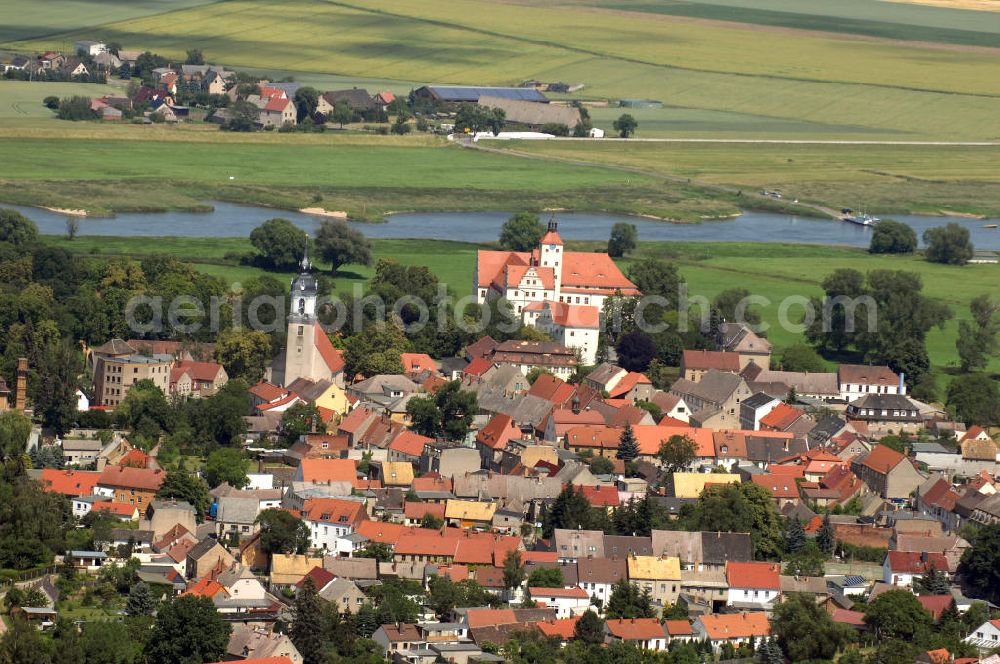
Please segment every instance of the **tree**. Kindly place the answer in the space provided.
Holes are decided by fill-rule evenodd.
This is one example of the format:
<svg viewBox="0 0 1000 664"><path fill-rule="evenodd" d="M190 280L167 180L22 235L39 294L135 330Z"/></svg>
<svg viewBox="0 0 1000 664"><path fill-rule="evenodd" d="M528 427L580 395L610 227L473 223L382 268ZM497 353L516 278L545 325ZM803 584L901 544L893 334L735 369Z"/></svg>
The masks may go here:
<svg viewBox="0 0 1000 664"><path fill-rule="evenodd" d="M298 441L303 435L316 431L323 432L325 427L318 409L315 405L300 401L291 406L283 413L279 424L278 431L285 443L291 445Z"/></svg>
<svg viewBox="0 0 1000 664"><path fill-rule="evenodd" d="M507 553L504 559L503 566L503 579L504 587L508 592L520 587L524 581L525 577L522 561L522 557L520 551L513 549Z"/></svg>
<svg viewBox="0 0 1000 664"><path fill-rule="evenodd" d="M983 598L995 603L1000 601L1000 524L988 524L978 528L971 540L971 546L963 553L958 571L973 597Z"/></svg>
<svg viewBox="0 0 1000 664"><path fill-rule="evenodd" d="M28 440L31 432L31 421L19 412L14 410L8 410L0 415L0 460L6 461L22 457L26 452Z"/></svg>
<svg viewBox="0 0 1000 664"><path fill-rule="evenodd" d="M73 241L75 239L79 229L79 219L73 215L66 220L66 236L69 241Z"/></svg>
<svg viewBox="0 0 1000 664"><path fill-rule="evenodd" d="M96 119L96 114L90 109L90 98L80 95L70 97L61 99L57 113L57 118L61 120L78 121Z"/></svg>
<svg viewBox="0 0 1000 664"><path fill-rule="evenodd" d="M638 442L634 434L631 424L627 424L621 435L620 434L618 449L616 457L627 463L635 460L640 455L640 450Z"/></svg>
<svg viewBox="0 0 1000 664"><path fill-rule="evenodd" d="M393 551L387 544L379 542L370 542L365 548L355 554L357 557L368 558L372 558L380 562L391 562L393 559Z"/></svg>
<svg viewBox="0 0 1000 664"><path fill-rule="evenodd" d="M749 532L752 540L755 559L778 559L783 549L784 535L780 516L777 511L770 492L764 487L751 483L710 485L703 491L695 505L679 517L685 530L733 532Z"/></svg>
<svg viewBox="0 0 1000 664"><path fill-rule="evenodd" d="M310 531L308 525L303 521L289 512L281 509L267 509L260 512L256 519L255 523L259 524L261 534L260 541L262 551L268 555L281 554L298 554L305 553L309 546L310 540Z"/></svg>
<svg viewBox="0 0 1000 664"><path fill-rule="evenodd" d="M601 456L595 456L589 462L589 467L592 474L597 475L608 475L614 473L614 463L608 458Z"/></svg>
<svg viewBox="0 0 1000 664"><path fill-rule="evenodd" d="M789 520L787 528L785 532L785 551L790 554L796 553L803 549L806 545L806 535L800 519L796 516Z"/></svg>
<svg viewBox="0 0 1000 664"><path fill-rule="evenodd" d="M829 555L833 553L836 543L835 534L828 514L825 514L820 528L817 534L816 542L821 551Z"/></svg>
<svg viewBox="0 0 1000 664"><path fill-rule="evenodd" d="M630 114L623 114L613 122L613 129L618 132L620 138L628 138L634 134L638 126L638 121Z"/></svg>
<svg viewBox="0 0 1000 664"><path fill-rule="evenodd" d="M554 568L537 568L533 570L528 578L527 585L531 588L539 587L550 588L562 588L564 585L564 580L561 568L556 567Z"/></svg>
<svg viewBox="0 0 1000 664"><path fill-rule="evenodd" d="M625 334L619 339L616 348L618 355L618 364L623 368L629 371L642 372L646 370L651 362L657 355L657 348L651 338L643 332L636 330Z"/></svg>
<svg viewBox="0 0 1000 664"><path fill-rule="evenodd" d="M873 254L900 254L913 253L917 247L917 235L913 228L907 224L887 219L881 221L874 227L868 251Z"/></svg>
<svg viewBox="0 0 1000 664"><path fill-rule="evenodd" d="M260 260L264 267L279 270L290 270L295 268L302 259L309 242L308 235L296 227L288 220L281 218L274 218L266 221L251 232L250 241L260 254Z"/></svg>
<svg viewBox="0 0 1000 664"><path fill-rule="evenodd" d="M182 468L167 472L161 487L156 494L159 499L174 499L188 502L194 507L198 521L201 522L211 503L211 497L205 481Z"/></svg>
<svg viewBox="0 0 1000 664"><path fill-rule="evenodd" d="M912 641L925 635L931 624L931 616L912 593L907 590L898 589L888 591L880 595L865 608L865 622L874 632L877 639L900 639Z"/></svg>
<svg viewBox="0 0 1000 664"><path fill-rule="evenodd" d="M316 112L320 93L317 89L310 86L304 86L297 89L294 96L294 101L297 113L297 121L301 122L308 118L312 118Z"/></svg>
<svg viewBox="0 0 1000 664"><path fill-rule="evenodd" d="M392 320L381 326L376 324L366 326L361 333L350 337L346 343L344 356L345 364L345 375L353 376L359 374L369 377L380 374L396 374L404 372L399 354L409 351L409 342L397 320Z"/></svg>
<svg viewBox="0 0 1000 664"><path fill-rule="evenodd" d="M603 644L604 640L604 631L603 633L604 622L594 611L589 610L582 614L574 627L574 636L578 641L588 645L598 645Z"/></svg>
<svg viewBox="0 0 1000 664"><path fill-rule="evenodd" d="M326 626L325 610L323 606L324 602L319 596L312 578L307 577L298 592L292 610L293 619L289 632L289 637L303 658L303 664L321 664L326 661L324 650L324 634Z"/></svg>
<svg viewBox="0 0 1000 664"><path fill-rule="evenodd" d="M549 134L554 136L563 137L569 136L570 132L570 128L564 123L550 123L552 122L543 124L540 129L541 133Z"/></svg>
<svg viewBox="0 0 1000 664"><path fill-rule="evenodd" d="M148 585L140 581L130 589L126 603L125 612L129 617L146 616L152 616L156 608L156 600L152 595Z"/></svg>
<svg viewBox="0 0 1000 664"><path fill-rule="evenodd" d="M341 99L336 102L332 111L331 111L329 119L334 122L338 123L341 129L344 125L354 121L355 113L351 108L347 99Z"/></svg>
<svg viewBox="0 0 1000 664"><path fill-rule="evenodd" d="M272 345L270 337L265 332L243 328L233 328L221 331L216 340L215 349L215 358L225 369L231 380L241 378L249 384L255 384L261 380L272 355Z"/></svg>
<svg viewBox="0 0 1000 664"><path fill-rule="evenodd" d="M224 130L238 132L250 132L254 131L258 128L259 120L259 109L252 103L242 100L235 102L228 107L228 120L220 127Z"/></svg>
<svg viewBox="0 0 1000 664"><path fill-rule="evenodd" d="M211 662L221 660L226 653L232 626L222 619L215 607L211 598L192 595L184 595L162 605L158 611L156 621L147 648L147 655L151 661L161 664L189 664L193 662Z"/></svg>
<svg viewBox="0 0 1000 664"><path fill-rule="evenodd" d="M42 637L42 632L37 628L36 624L20 617L11 620L8 628L0 640L0 661L4 664L52 664L50 642Z"/></svg>
<svg viewBox="0 0 1000 664"><path fill-rule="evenodd" d="M811 660L833 660L835 654L855 639L853 630L850 626L834 622L828 613L810 595L799 593L791 593L775 606L771 622L771 630L781 650L794 662L801 662Z"/></svg>
<svg viewBox="0 0 1000 664"><path fill-rule="evenodd" d="M815 541L808 541L800 548L785 558L787 562L785 570L787 575L821 577L825 574L824 564L828 558L827 554L823 553Z"/></svg>
<svg viewBox="0 0 1000 664"><path fill-rule="evenodd" d="M468 133L475 134L485 131L489 131L496 135L503 129L506 119L505 111L498 108L494 109L472 104L461 104L456 112L454 127L456 133Z"/></svg>
<svg viewBox="0 0 1000 664"><path fill-rule="evenodd" d="M645 258L640 261L632 264L629 268L628 277L645 296L658 296L666 299L668 303L667 308L675 310L679 299L680 287L683 281L675 265L655 258Z"/></svg>
<svg viewBox="0 0 1000 664"><path fill-rule="evenodd" d="M930 568L922 575L913 581L913 588L917 595L949 595L951 590L951 585L945 573L932 564Z"/></svg>
<svg viewBox="0 0 1000 664"><path fill-rule="evenodd" d="M781 370L795 372L806 372L819 373L825 371L826 367L823 358L810 346L801 343L797 343L785 348L781 355L779 366Z"/></svg>
<svg viewBox="0 0 1000 664"><path fill-rule="evenodd" d="M245 417L248 398L248 384L242 379L238 378L229 381L214 394L208 397L188 402L188 422L195 432L195 436L200 442L213 443L234 448L242 445L247 429Z"/></svg>
<svg viewBox="0 0 1000 664"><path fill-rule="evenodd" d="M518 212L508 219L502 226L499 241L501 248L511 251L525 252L530 251L538 247L541 238L545 232L545 228L536 214L529 212Z"/></svg>
<svg viewBox="0 0 1000 664"><path fill-rule="evenodd" d="M930 228L924 231L923 240L926 246L925 255L927 260L931 262L955 265L964 265L972 258L974 251L970 238L969 230L957 223L952 222L943 227Z"/></svg>
<svg viewBox="0 0 1000 664"><path fill-rule="evenodd" d="M241 451L233 448L219 448L209 454L202 472L209 486L214 488L224 482L238 489L242 489L250 482L246 471L246 462Z"/></svg>
<svg viewBox="0 0 1000 664"><path fill-rule="evenodd" d="M408 117L403 114L398 114L390 129L391 133L398 135L404 135L411 132L412 128L410 124L408 124Z"/></svg>
<svg viewBox="0 0 1000 664"><path fill-rule="evenodd" d="M636 249L638 237L637 227L633 224L620 222L613 225L609 239L607 252L611 257L618 258L622 257Z"/></svg>
<svg viewBox="0 0 1000 664"><path fill-rule="evenodd" d="M421 520L420 527L426 529L439 530L445 526L444 521L440 518L429 512L424 514Z"/></svg>
<svg viewBox="0 0 1000 664"><path fill-rule="evenodd" d="M201 49L194 48L186 50L186 55L185 64L192 65L204 65L205 61L203 53Z"/></svg>
<svg viewBox="0 0 1000 664"><path fill-rule="evenodd" d="M1000 326L995 315L999 307L993 302L988 294L983 294L974 298L970 303L971 321L959 320L959 330L956 346L960 359L960 366L964 372L975 371L980 371L986 368L989 356L996 352L996 338Z"/></svg>
<svg viewBox="0 0 1000 664"><path fill-rule="evenodd" d="M583 494L575 490L572 485L567 485L558 495L543 520L543 537L551 537L555 529L603 529L602 517L589 502ZM606 522L606 513L603 518Z"/></svg>
<svg viewBox="0 0 1000 664"><path fill-rule="evenodd" d="M370 265L372 260L370 242L361 232L349 226L347 221L326 219L321 222L317 233L315 243L318 254L325 261L331 264L332 274L336 274L342 266L347 264Z"/></svg>
<svg viewBox="0 0 1000 664"><path fill-rule="evenodd" d="M638 586L631 583L626 579L622 578L612 586L612 592L606 608L607 619L655 618L655 612L652 607L652 601L648 590L639 590Z"/></svg>
<svg viewBox="0 0 1000 664"><path fill-rule="evenodd" d="M172 429L175 416L162 390L150 379L143 379L134 383L115 411L115 415L119 425L130 429L133 433L150 441L158 439L161 434Z"/></svg>
<svg viewBox="0 0 1000 664"><path fill-rule="evenodd" d="M983 426L989 426L1000 422L1000 390L995 380L985 373L974 373L955 377L948 387L946 401L949 409L957 419L969 425L975 424Z"/></svg>
<svg viewBox="0 0 1000 664"><path fill-rule="evenodd" d="M657 456L663 465L663 469L668 473L682 472L688 468L697 457L698 448L696 443L686 435L673 435L661 444Z"/></svg>
<svg viewBox="0 0 1000 664"><path fill-rule="evenodd" d="M36 243L38 238L38 229L34 222L15 210L6 208L0 208L0 242L10 243L16 249L24 249Z"/></svg>

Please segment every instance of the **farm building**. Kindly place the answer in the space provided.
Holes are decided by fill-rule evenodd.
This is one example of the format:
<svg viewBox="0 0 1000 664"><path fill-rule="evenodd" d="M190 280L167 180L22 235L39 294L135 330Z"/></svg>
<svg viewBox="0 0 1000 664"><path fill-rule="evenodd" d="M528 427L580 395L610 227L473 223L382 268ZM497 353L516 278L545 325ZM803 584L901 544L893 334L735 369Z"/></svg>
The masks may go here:
<svg viewBox="0 0 1000 664"><path fill-rule="evenodd" d="M505 113L505 117L507 122L532 128L539 128L547 124L561 124L573 129L581 120L579 109L569 106L557 105L497 97L490 95L482 95L478 101L478 105L489 108L502 109Z"/></svg>
<svg viewBox="0 0 1000 664"><path fill-rule="evenodd" d="M430 101L443 104L454 103L477 103L482 96L494 97L529 102L547 103L548 99L540 92L532 88L486 87L468 86L423 86L412 93L414 99Z"/></svg>

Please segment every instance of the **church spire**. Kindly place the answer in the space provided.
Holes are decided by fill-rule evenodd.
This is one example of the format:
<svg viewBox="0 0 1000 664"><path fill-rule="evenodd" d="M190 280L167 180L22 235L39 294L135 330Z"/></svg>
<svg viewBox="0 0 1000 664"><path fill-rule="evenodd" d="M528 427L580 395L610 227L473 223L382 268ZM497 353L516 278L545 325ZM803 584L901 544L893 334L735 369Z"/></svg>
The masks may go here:
<svg viewBox="0 0 1000 664"><path fill-rule="evenodd" d="M308 256L309 237L306 233L306 240L304 248L304 254L300 264L303 273L306 273L310 271L312 266Z"/></svg>

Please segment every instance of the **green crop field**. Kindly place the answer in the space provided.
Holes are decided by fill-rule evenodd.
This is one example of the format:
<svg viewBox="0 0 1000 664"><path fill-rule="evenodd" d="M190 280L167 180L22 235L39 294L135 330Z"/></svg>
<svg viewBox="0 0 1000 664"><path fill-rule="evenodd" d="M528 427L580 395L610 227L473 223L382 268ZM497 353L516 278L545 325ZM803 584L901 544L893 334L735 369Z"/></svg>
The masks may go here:
<svg viewBox="0 0 1000 664"><path fill-rule="evenodd" d="M35 0L3 0L3 19L0 23L0 42L4 42L45 36L69 30L77 30L114 21L151 15L198 6L215 0L46 0L42 2ZM62 48L71 51L74 43L70 42Z"/></svg>
<svg viewBox="0 0 1000 664"><path fill-rule="evenodd" d="M333 0L291 0L278 4L257 0L234 0L172 12L168 23L158 16L129 19L33 41L6 44L9 48L42 49L87 36L119 41L129 48L147 48L177 58L188 48L201 48L209 59L235 66L382 80L512 85L529 78L585 83L581 96L617 99L631 97L657 98L674 108L687 110L698 131L749 131L755 135L878 136L893 139L932 137L957 139L995 138L1000 124L1000 78L995 75L1000 59L995 49L856 38L850 34L808 32L764 25L766 20L724 23L664 15L652 9L634 12L614 1L605 6L509 4L477 0L414 4L398 0L374 0L363 4ZM957 11L943 14L948 29L993 35L997 13ZM928 27L934 8L902 6L896 11L898 24ZM651 132L675 133L670 114L650 118ZM802 12L819 24L830 17L812 0ZM838 14L856 12L859 21L888 21L864 13L859 2ZM721 16L730 10L724 6L704 5Z"/></svg>
<svg viewBox="0 0 1000 664"><path fill-rule="evenodd" d="M829 145L673 143L659 142L544 141L495 142L496 147L534 156L545 156L581 162L637 168L653 173L754 190L762 188L781 190L785 196L837 208L846 204L853 206L861 203L881 213L939 213L950 211L1000 217L1000 146Z"/></svg>

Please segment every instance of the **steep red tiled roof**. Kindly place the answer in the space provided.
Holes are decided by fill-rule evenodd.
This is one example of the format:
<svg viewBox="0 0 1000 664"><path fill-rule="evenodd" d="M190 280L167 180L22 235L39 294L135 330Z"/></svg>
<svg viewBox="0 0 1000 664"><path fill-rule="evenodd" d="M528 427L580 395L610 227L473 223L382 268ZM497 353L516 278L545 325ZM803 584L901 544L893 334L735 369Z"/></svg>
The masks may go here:
<svg viewBox="0 0 1000 664"><path fill-rule="evenodd" d="M752 476L752 482L769 490L775 498L780 498L792 499L800 497L799 490L794 478L768 473L766 474L758 474Z"/></svg>
<svg viewBox="0 0 1000 664"><path fill-rule="evenodd" d="M912 574L922 574L933 568L947 573L950 569L946 556L941 553L906 552L893 550L888 552L888 563L891 571Z"/></svg>
<svg viewBox="0 0 1000 664"><path fill-rule="evenodd" d="M492 362L482 357L476 357L463 370L463 374L471 376L481 376L493 366Z"/></svg>
<svg viewBox="0 0 1000 664"><path fill-rule="evenodd" d="M727 580L731 588L771 589L776 590L780 589L780 565L763 562L735 562L729 561L726 566Z"/></svg>
<svg viewBox="0 0 1000 664"><path fill-rule="evenodd" d="M431 491L450 492L453 488L453 481L449 478L442 478L438 473L430 473L414 479L411 486L414 491Z"/></svg>
<svg viewBox="0 0 1000 664"><path fill-rule="evenodd" d="M95 487L102 473L94 471L63 470L50 468L44 468L41 474L41 481L43 489L48 492L57 493L69 496L88 496L93 495Z"/></svg>
<svg viewBox="0 0 1000 664"><path fill-rule="evenodd" d="M831 614L832 621L857 627L861 627L865 626L864 617L864 613L859 611L854 611L841 608L834 608Z"/></svg>
<svg viewBox="0 0 1000 664"><path fill-rule="evenodd" d="M360 521L367 518L363 502L343 500L333 498L314 498L305 500L302 511L304 520L343 526L348 525L354 526Z"/></svg>
<svg viewBox="0 0 1000 664"><path fill-rule="evenodd" d="M884 445L879 444L873 447L861 462L861 464L881 474L886 474L894 468L906 458L902 454Z"/></svg>
<svg viewBox="0 0 1000 664"><path fill-rule="evenodd" d="M400 356L404 371L404 373L419 372L425 370L436 371L438 364L429 355L422 353L401 353Z"/></svg>
<svg viewBox="0 0 1000 664"><path fill-rule="evenodd" d="M315 330L314 335L316 348L329 370L331 374L335 375L341 372L345 366L345 362L343 352L335 348L319 322L314 323Z"/></svg>
<svg viewBox="0 0 1000 664"><path fill-rule="evenodd" d="M615 386L609 393L610 398L614 398L622 396L626 394L636 386L642 384L647 384L651 385L651 380L642 373L634 372L628 372Z"/></svg>
<svg viewBox="0 0 1000 664"><path fill-rule="evenodd" d="M477 433L476 440L480 443L491 449L501 449L505 448L510 439L517 433L517 429L513 427L513 421L510 415L499 413L492 417L488 423Z"/></svg>
<svg viewBox="0 0 1000 664"><path fill-rule="evenodd" d="M516 624L517 620L513 609L471 609L467 611L466 620L469 628L474 628L501 625Z"/></svg>
<svg viewBox="0 0 1000 664"><path fill-rule="evenodd" d="M294 585L299 588L303 587L307 579L311 579L317 591L324 589L328 584L336 578L336 575L322 567L315 566Z"/></svg>
<svg viewBox="0 0 1000 664"><path fill-rule="evenodd" d="M277 385L264 381L262 381L248 389L249 393L267 403L276 401L284 397L289 391Z"/></svg>
<svg viewBox="0 0 1000 664"><path fill-rule="evenodd" d="M621 504L617 488L613 486L578 486L577 491L583 494L590 504L594 506L607 507L615 507Z"/></svg>
<svg viewBox="0 0 1000 664"><path fill-rule="evenodd" d="M761 427L780 431L785 430L805 414L803 411L788 404L783 403L779 403L774 409L760 420Z"/></svg>
<svg viewBox="0 0 1000 664"><path fill-rule="evenodd" d="M917 598L920 603L931 615L935 622L939 620L942 613L955 601L951 594L946 595L921 595Z"/></svg>
<svg viewBox="0 0 1000 664"><path fill-rule="evenodd" d="M396 544L404 534L414 530L401 524L386 522L366 520L361 522L354 530L371 541L392 545Z"/></svg>
<svg viewBox="0 0 1000 664"><path fill-rule="evenodd" d="M665 628L670 637L685 636L689 636L693 635L693 627L691 622L687 620L667 620L663 622Z"/></svg>
<svg viewBox="0 0 1000 664"><path fill-rule="evenodd" d="M373 411L361 406L359 406L350 412L338 425L338 431L345 433L355 433L372 417L376 415Z"/></svg>
<svg viewBox="0 0 1000 664"><path fill-rule="evenodd" d="M759 638L767 635L771 632L767 615L759 612L751 613L706 615L699 618L704 627L709 639L714 640L746 639L752 636Z"/></svg>
<svg viewBox="0 0 1000 664"><path fill-rule="evenodd" d="M221 364L214 362L208 362L184 360L175 363L171 375L173 380L173 371L179 371L185 373L194 380L206 382L212 382L216 380L223 368ZM180 373L176 374L179 378Z"/></svg>
<svg viewBox="0 0 1000 664"><path fill-rule="evenodd" d="M433 438L421 435L409 430L405 430L395 437L389 446L389 449L404 454L415 457L419 457L423 452L425 445L434 442Z"/></svg>
<svg viewBox="0 0 1000 664"><path fill-rule="evenodd" d="M586 599L590 597L588 593L582 588L576 586L572 588L529 587L528 592L533 597L546 597L575 599Z"/></svg>
<svg viewBox="0 0 1000 664"><path fill-rule="evenodd" d="M588 290L596 288L605 291L621 290L624 295L639 293L635 284L625 277L609 255L605 253L575 252L570 251L563 254L562 278L561 285L563 289L579 288Z"/></svg>
<svg viewBox="0 0 1000 664"><path fill-rule="evenodd" d="M132 518L135 514L137 509L135 505L121 502L100 502L93 505L93 510L99 512L104 512L124 517Z"/></svg>
<svg viewBox="0 0 1000 664"><path fill-rule="evenodd" d="M564 403L572 396L574 390L574 386L549 373L546 372L539 375L529 389L527 394L539 397L557 404Z"/></svg>
<svg viewBox="0 0 1000 664"><path fill-rule="evenodd" d="M580 616L563 619L556 619L534 623L534 624L543 635L549 638L558 638L561 640L569 640L574 638L575 628Z"/></svg>

